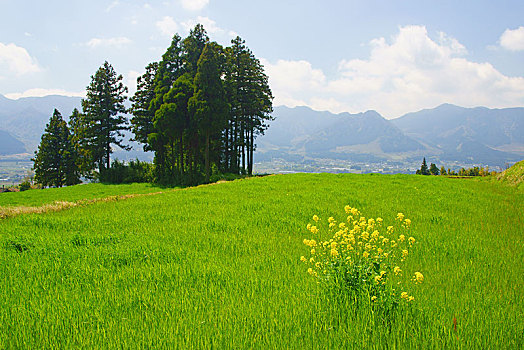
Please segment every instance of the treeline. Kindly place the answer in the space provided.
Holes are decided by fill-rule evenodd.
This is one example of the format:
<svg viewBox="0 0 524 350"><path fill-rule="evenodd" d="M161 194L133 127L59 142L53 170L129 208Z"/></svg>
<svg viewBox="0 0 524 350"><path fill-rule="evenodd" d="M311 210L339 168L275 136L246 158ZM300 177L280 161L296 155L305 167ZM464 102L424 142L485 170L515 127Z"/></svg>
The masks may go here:
<svg viewBox="0 0 524 350"><path fill-rule="evenodd" d="M457 171L449 169L451 168L446 169L443 165L439 168L432 162L428 168L425 158L424 157L421 168L416 171L416 174L421 175L433 175L456 176L489 176L497 173L494 171L490 171L488 166L484 167L462 168Z"/></svg>
<svg viewBox="0 0 524 350"><path fill-rule="evenodd" d="M253 174L253 158L257 136L263 134L272 118L272 94L262 65L239 36L234 39L228 48L210 40L203 26L198 24L185 39L176 34L160 61L148 64L145 68L145 73L137 79L137 92L130 98L131 104L129 111L125 107L127 89L122 82L122 76L117 74L108 62L98 69L86 90L86 98L82 100L82 112L75 109L66 125L57 109L46 128L34 160L35 180L46 186L59 186L77 183L82 176L112 179L122 172L122 163L112 168L110 160L113 144L127 151L128 146L124 144L124 131L132 130L134 140L142 144L145 151L154 151L154 168L144 170L151 172L154 181L169 184L195 184L209 181L211 174ZM133 114L129 121L126 112Z"/></svg>

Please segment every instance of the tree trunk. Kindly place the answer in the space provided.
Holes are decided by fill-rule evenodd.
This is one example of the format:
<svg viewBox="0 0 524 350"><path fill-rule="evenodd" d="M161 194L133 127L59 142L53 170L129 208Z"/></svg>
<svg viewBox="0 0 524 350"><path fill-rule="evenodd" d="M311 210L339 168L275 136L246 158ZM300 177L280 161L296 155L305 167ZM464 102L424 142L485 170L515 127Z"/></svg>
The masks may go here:
<svg viewBox="0 0 524 350"><path fill-rule="evenodd" d="M254 146L254 131L252 126L250 129L250 141L249 152L250 154L248 168L248 173L250 176L252 175L253 167Z"/></svg>
<svg viewBox="0 0 524 350"><path fill-rule="evenodd" d="M205 169L206 183L208 183L210 178L210 173L209 154L209 147L210 131L208 130L206 130L206 136L205 155Z"/></svg>

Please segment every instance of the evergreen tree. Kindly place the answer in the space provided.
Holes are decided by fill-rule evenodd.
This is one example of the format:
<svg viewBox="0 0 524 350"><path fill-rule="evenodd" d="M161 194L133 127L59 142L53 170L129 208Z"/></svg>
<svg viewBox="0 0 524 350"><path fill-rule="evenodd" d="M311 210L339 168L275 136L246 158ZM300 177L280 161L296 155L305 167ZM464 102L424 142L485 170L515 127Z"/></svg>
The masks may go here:
<svg viewBox="0 0 524 350"><path fill-rule="evenodd" d="M86 134L87 130L84 116L75 108L69 118L69 128L71 135L71 140L76 153L76 164L80 174L88 178L92 178L91 173L94 167L92 157L87 145L87 139Z"/></svg>
<svg viewBox="0 0 524 350"><path fill-rule="evenodd" d="M225 100L225 93L221 78L221 74L218 53L219 45L213 42L206 44L198 62L198 68L194 83L194 95L189 99L188 104L190 113L194 114L196 122L203 135L205 147L204 153L205 169L205 181L209 183L210 173L210 148L211 138L218 136L225 126L227 114L227 104Z"/></svg>
<svg viewBox="0 0 524 350"><path fill-rule="evenodd" d="M41 184L45 187L52 186L61 187L65 185L73 185L79 183L79 172L76 163L76 153L69 130L59 111L55 109L53 114L48 123L42 136L40 144L33 160L35 173L35 181Z"/></svg>
<svg viewBox="0 0 524 350"><path fill-rule="evenodd" d="M428 175L430 174L428 168L425 158L424 156L423 161L420 170L417 171L417 174L424 175Z"/></svg>
<svg viewBox="0 0 524 350"><path fill-rule="evenodd" d="M429 170L430 174L433 175L439 175L439 170L437 166L433 163L431 163Z"/></svg>
<svg viewBox="0 0 524 350"><path fill-rule="evenodd" d="M122 131L129 129L127 125L128 119L122 114L126 113L126 109L124 105L127 89L122 82L122 75L117 75L113 67L106 61L91 78L91 82L86 91L86 99L82 99L83 115L84 115L86 144L95 165L98 166L100 172L110 167L110 155L112 152L111 144L116 145L125 150L129 150L129 147L123 144L123 135Z"/></svg>
<svg viewBox="0 0 524 350"><path fill-rule="evenodd" d="M148 151L153 150L149 147L148 140L148 135L154 131L153 121L154 113L150 108L152 100L156 97L155 90L155 79L158 69L159 64L155 62L147 65L145 73L137 78L137 89L133 97L129 98L132 103L130 111L133 115L131 119L131 129L134 135L135 135L133 140L143 144L144 151Z"/></svg>
<svg viewBox="0 0 524 350"><path fill-rule="evenodd" d="M444 166L441 166L440 171L440 175L447 175L447 174L446 170Z"/></svg>

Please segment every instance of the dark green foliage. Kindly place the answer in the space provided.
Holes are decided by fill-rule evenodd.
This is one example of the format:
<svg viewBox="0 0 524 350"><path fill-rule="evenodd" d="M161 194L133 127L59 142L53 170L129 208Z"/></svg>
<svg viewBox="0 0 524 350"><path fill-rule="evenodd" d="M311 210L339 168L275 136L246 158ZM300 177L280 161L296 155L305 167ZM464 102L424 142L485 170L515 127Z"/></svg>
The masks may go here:
<svg viewBox="0 0 524 350"><path fill-rule="evenodd" d="M441 166L440 171L440 175L447 175L447 174L446 170L444 166Z"/></svg>
<svg viewBox="0 0 524 350"><path fill-rule="evenodd" d="M148 162L142 162L137 159L126 164L117 160L113 160L110 168L104 169L99 175L99 181L103 183L119 184L124 183L141 183L152 182L154 178L154 168L152 164Z"/></svg>
<svg viewBox="0 0 524 350"><path fill-rule="evenodd" d="M93 166L98 166L100 172L105 168L110 168L110 154L112 153L111 144L114 144L125 150L129 148L123 144L123 130L127 130L127 119L123 114L127 112L124 104L126 97L127 88L122 84L122 76L117 74L112 66L106 61L91 78L91 83L86 89L86 99L82 100L84 131L85 148L89 151Z"/></svg>
<svg viewBox="0 0 524 350"><path fill-rule="evenodd" d="M430 174L433 175L439 175L440 172L439 171L438 167L433 163L431 163L429 170Z"/></svg>
<svg viewBox="0 0 524 350"><path fill-rule="evenodd" d="M422 164L420 169L416 171L416 174L425 175L430 175L430 174L426 161L424 156Z"/></svg>
<svg viewBox="0 0 524 350"><path fill-rule="evenodd" d="M23 182L18 185L18 187L21 192L24 191L31 189L31 183L27 180Z"/></svg>
<svg viewBox="0 0 524 350"><path fill-rule="evenodd" d="M203 26L198 24L184 40L177 33L173 38L171 44L158 63L152 63L146 67L146 73L138 79L137 93L130 99L133 103L131 110L134 116L131 120L135 140L144 143L144 149L155 151L155 181L166 184L179 184L188 185L206 182L222 173L243 174L252 172L256 136L264 133L272 110L272 95L262 66L239 37L232 41L232 46L225 49L215 42L211 42Z"/></svg>
<svg viewBox="0 0 524 350"><path fill-rule="evenodd" d="M40 144L34 158L35 181L45 187L52 186L61 187L65 185L73 185L79 183L79 171L76 163L77 155L67 124L63 119L59 111L55 109L53 114L42 136Z"/></svg>
<svg viewBox="0 0 524 350"><path fill-rule="evenodd" d="M210 175L210 143L220 137L220 132L224 129L226 122L227 105L225 98L225 93L220 76L220 69L218 55L219 45L215 43L207 43L198 61L198 67L194 82L194 95L189 99L188 104L189 113L193 114L197 126L204 138L205 152L204 150L205 168L205 181L209 183Z"/></svg>

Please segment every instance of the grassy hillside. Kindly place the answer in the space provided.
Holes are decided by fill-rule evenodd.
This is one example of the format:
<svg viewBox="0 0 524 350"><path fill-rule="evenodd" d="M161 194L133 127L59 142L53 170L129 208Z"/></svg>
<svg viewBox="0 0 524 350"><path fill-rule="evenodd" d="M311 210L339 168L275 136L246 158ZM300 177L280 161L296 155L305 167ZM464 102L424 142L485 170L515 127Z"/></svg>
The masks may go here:
<svg viewBox="0 0 524 350"><path fill-rule="evenodd" d="M67 201L72 202L80 200L89 200L103 198L110 196L156 192L165 190L160 187L149 184L133 184L109 185L98 183L86 184L61 188L49 188L41 190L32 190L21 192L8 192L0 194L0 207L25 206L39 206L52 203L58 201Z"/></svg>
<svg viewBox="0 0 524 350"><path fill-rule="evenodd" d="M271 176L166 192L162 194L113 202L103 202L54 213L24 215L0 220L0 348L21 347L41 348L102 347L297 348L447 348L520 348L524 347L522 311L524 307L523 222L524 194L511 187L488 181L416 176L297 174ZM412 309L406 309L387 326L370 313L353 311L349 305L327 303L314 279L299 258L309 251L302 241L312 235L305 228L314 213L323 219L341 212L346 204L356 207L367 217L381 217L388 223L401 211L412 220L413 234L419 243L410 255L409 266L422 272L426 278L418 290Z"/></svg>
<svg viewBox="0 0 524 350"><path fill-rule="evenodd" d="M498 175L498 179L503 182L509 184L518 188L523 188L524 180L524 159L523 161L518 162L511 167L505 170L505 171Z"/></svg>

